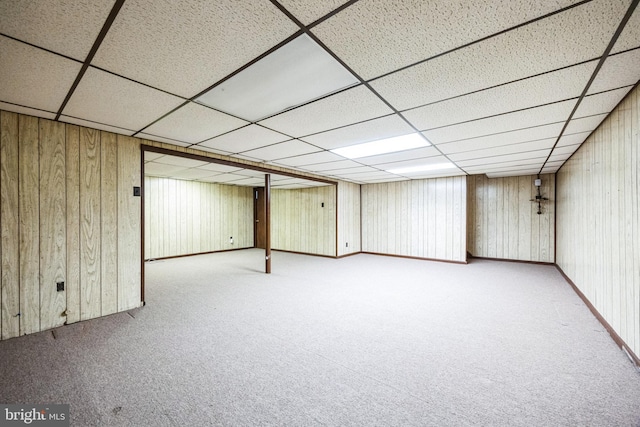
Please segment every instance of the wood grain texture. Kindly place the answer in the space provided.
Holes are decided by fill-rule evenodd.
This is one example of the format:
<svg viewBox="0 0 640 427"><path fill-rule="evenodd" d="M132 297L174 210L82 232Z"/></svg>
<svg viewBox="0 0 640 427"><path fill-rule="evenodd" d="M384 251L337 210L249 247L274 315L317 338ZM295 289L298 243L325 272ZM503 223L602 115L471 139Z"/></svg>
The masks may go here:
<svg viewBox="0 0 640 427"><path fill-rule="evenodd" d="M336 186L321 186L311 188L283 190L273 189L271 196L271 232L272 248L282 250L321 255L336 256Z"/></svg>
<svg viewBox="0 0 640 427"><path fill-rule="evenodd" d="M19 198L20 240L19 244L20 256L20 336L40 331L39 246L40 235L39 230L39 123L37 118L29 116L19 115Z"/></svg>
<svg viewBox="0 0 640 427"><path fill-rule="evenodd" d="M73 323L81 320L80 259L80 148L80 130L78 126L67 124L66 129L66 179L67 227L67 270L66 285L67 307L67 318L66 323Z"/></svg>
<svg viewBox="0 0 640 427"><path fill-rule="evenodd" d="M101 197L100 188L101 182L100 178L101 154L100 131L87 128L81 128L80 133L80 247L81 321L101 316L101 229Z"/></svg>
<svg viewBox="0 0 640 427"><path fill-rule="evenodd" d="M253 247L253 207L252 188L145 176L145 204L150 205L145 211L145 259L149 259L239 248ZM233 244L229 241L233 236Z"/></svg>
<svg viewBox="0 0 640 427"><path fill-rule="evenodd" d="M469 213L467 230L468 242L467 249L472 255L480 257L542 262L554 262L554 232L555 210L554 206L555 178L553 174L541 175L542 182L541 193L550 200L543 205L543 214L537 215L537 204L530 201L536 194L534 183L536 176L529 176L494 178L488 178L484 175L468 176L468 189Z"/></svg>
<svg viewBox="0 0 640 427"><path fill-rule="evenodd" d="M640 92L636 87L615 109L557 173L557 264L580 290L602 316L636 355L640 354L640 234L639 201L640 190Z"/></svg>
<svg viewBox="0 0 640 427"><path fill-rule="evenodd" d="M66 273L66 227L65 156L65 125L61 123L40 119L40 139L39 143L40 159L40 311L41 329L45 330L62 325L66 320L66 291L56 291L56 283L65 281Z"/></svg>
<svg viewBox="0 0 640 427"><path fill-rule="evenodd" d="M103 316L114 313L118 311L118 234L113 231L118 229L118 152L117 138L115 134L107 132L101 132L101 178L100 182L101 196L101 252L101 311Z"/></svg>
<svg viewBox="0 0 640 427"><path fill-rule="evenodd" d="M361 248L360 235L361 212L360 189L360 185L342 181L337 185L338 197L338 256L346 255L360 252Z"/></svg>
<svg viewBox="0 0 640 427"><path fill-rule="evenodd" d="M466 177L451 177L395 183L371 184L361 186L362 192L362 250L366 252L457 261L466 261L465 235L466 231Z"/></svg>
<svg viewBox="0 0 640 427"><path fill-rule="evenodd" d="M0 118L0 235L1 239L0 256L1 260L0 269L1 279L0 283L1 327L1 338L5 339L18 336L20 332L20 294L19 261L19 168L19 116L14 113L2 112Z"/></svg>
<svg viewBox="0 0 640 427"><path fill-rule="evenodd" d="M118 187L118 298L118 312L141 306L141 261L142 257L141 250L141 197L133 197L133 186L141 186L141 160L140 139L118 135L117 140L118 149L117 153Z"/></svg>

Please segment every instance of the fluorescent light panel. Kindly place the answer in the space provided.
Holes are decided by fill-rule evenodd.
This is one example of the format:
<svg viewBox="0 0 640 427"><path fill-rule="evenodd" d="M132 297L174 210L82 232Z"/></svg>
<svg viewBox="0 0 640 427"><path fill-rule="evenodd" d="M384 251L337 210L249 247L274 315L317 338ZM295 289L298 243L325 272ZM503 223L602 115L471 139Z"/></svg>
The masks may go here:
<svg viewBox="0 0 640 427"><path fill-rule="evenodd" d="M231 78L199 97L196 101L209 106L247 120L256 121L347 87L357 84L358 80L347 70L307 35L303 34Z"/></svg>
<svg viewBox="0 0 640 427"><path fill-rule="evenodd" d="M457 167L450 163L440 163L438 164L432 164L416 166L400 168L387 170L387 172L395 174L407 174L423 172L430 171L434 171L450 169L454 169Z"/></svg>
<svg viewBox="0 0 640 427"><path fill-rule="evenodd" d="M414 133L405 135L383 139L369 142L335 149L330 151L336 154L352 159L366 157L424 147L431 145L427 140L417 133Z"/></svg>

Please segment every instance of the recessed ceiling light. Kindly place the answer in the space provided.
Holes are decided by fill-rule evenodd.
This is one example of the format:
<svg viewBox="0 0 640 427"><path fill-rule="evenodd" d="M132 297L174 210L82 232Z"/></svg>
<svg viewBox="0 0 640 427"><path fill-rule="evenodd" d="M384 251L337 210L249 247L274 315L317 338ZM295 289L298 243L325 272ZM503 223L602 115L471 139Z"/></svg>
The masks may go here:
<svg viewBox="0 0 640 427"><path fill-rule="evenodd" d="M424 137L416 133L404 135L369 142L335 149L330 151L336 154L352 159L377 155L424 147L431 145Z"/></svg>
<svg viewBox="0 0 640 427"><path fill-rule="evenodd" d="M433 164L416 166L400 168L392 169L386 171L394 174L407 174L420 172L442 170L453 169L457 167L451 163L440 163L438 164Z"/></svg>
<svg viewBox="0 0 640 427"><path fill-rule="evenodd" d="M307 35L303 34L196 99L200 103L247 120L256 121L359 83L355 76L344 67Z"/></svg>

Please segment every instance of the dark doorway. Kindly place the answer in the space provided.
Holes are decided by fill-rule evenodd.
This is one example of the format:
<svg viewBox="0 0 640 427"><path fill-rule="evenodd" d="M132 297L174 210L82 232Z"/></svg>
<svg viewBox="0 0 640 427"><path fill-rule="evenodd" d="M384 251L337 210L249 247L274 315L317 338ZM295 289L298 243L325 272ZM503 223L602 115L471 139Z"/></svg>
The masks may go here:
<svg viewBox="0 0 640 427"><path fill-rule="evenodd" d="M256 187L254 190L254 247L259 248L266 249L266 207L264 189L263 187Z"/></svg>

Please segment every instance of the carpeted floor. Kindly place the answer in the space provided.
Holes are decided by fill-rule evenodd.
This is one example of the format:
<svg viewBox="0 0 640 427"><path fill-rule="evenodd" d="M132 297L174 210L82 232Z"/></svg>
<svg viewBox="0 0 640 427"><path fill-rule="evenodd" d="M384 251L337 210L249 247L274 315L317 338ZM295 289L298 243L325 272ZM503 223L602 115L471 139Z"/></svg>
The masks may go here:
<svg viewBox="0 0 640 427"><path fill-rule="evenodd" d="M141 309L63 327L55 330L0 342L0 403L70 403L73 426L249 426L260 425L309 426L640 426L640 374L553 267L483 260L461 265L367 255L359 255L338 260L277 252L273 253L273 275L264 275L264 253L257 249L146 263L146 306Z"/></svg>

